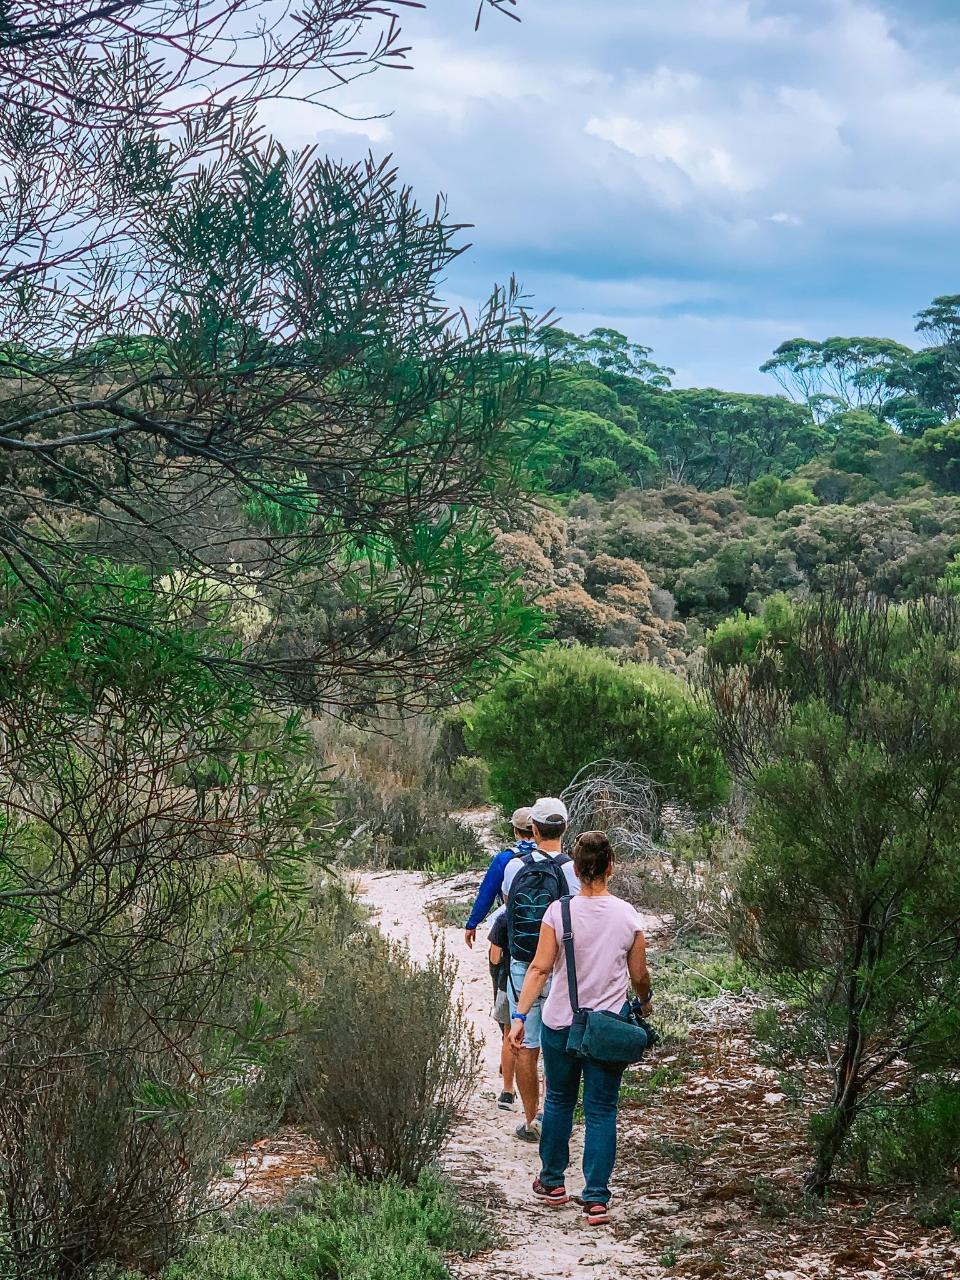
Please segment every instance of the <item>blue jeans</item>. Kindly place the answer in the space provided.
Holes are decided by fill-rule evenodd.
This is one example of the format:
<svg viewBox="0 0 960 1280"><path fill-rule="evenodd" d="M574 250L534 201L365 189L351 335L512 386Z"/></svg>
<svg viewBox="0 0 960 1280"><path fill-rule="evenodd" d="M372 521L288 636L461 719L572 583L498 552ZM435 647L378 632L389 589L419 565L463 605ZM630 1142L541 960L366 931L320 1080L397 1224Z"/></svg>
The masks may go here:
<svg viewBox="0 0 960 1280"><path fill-rule="evenodd" d="M623 1068L612 1069L574 1057L565 1051L569 1028L556 1030L544 1024L540 1033L546 1083L546 1093L540 1144L541 1181L545 1187L563 1186L569 1159L569 1142L582 1076L585 1123L585 1140L583 1162L584 1186L583 1201L590 1204L607 1204L610 1199L609 1181L616 1155L618 1101Z"/></svg>

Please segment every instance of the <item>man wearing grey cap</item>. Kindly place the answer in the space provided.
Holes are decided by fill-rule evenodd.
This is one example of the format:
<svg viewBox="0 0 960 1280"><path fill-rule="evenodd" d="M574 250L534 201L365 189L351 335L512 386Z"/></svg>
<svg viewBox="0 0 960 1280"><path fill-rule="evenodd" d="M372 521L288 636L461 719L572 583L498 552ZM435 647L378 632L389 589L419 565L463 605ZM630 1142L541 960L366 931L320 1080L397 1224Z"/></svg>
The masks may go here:
<svg viewBox="0 0 960 1280"><path fill-rule="evenodd" d="M504 873L508 864L519 855L532 852L537 848L533 838L531 811L529 807L521 807L514 811L511 820L515 842L492 859L480 887L465 927L465 940L468 947L472 948L476 939L477 929L501 895Z"/></svg>
<svg viewBox="0 0 960 1280"><path fill-rule="evenodd" d="M561 842L568 820L568 812L563 801L555 797L542 797L536 801L530 812L536 846L532 852L519 854L509 862L503 876L503 894L507 901L508 945L511 957L507 990L512 1021L519 1018L524 1024L524 1044L517 1052L516 1081L523 1105L524 1119L516 1130L516 1137L529 1142L539 1142L541 1129L538 1062L540 1051L541 1011L549 988L548 984L526 1014L518 1013L517 1002L529 965L536 952L543 916L551 902L579 893L580 886L570 857L562 853Z"/></svg>

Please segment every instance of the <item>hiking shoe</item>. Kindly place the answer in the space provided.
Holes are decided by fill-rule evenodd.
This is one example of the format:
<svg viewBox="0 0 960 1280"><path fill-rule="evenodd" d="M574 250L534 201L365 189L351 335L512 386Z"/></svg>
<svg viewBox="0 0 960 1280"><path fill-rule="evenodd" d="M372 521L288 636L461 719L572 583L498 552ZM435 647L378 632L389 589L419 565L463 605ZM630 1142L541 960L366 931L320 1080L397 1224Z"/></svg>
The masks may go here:
<svg viewBox="0 0 960 1280"><path fill-rule="evenodd" d="M560 1206L566 1204L569 1198L563 1186L555 1187L546 1187L538 1177L533 1183L533 1192L535 1197L553 1206Z"/></svg>
<svg viewBox="0 0 960 1280"><path fill-rule="evenodd" d="M513 1111L515 1103L515 1094L507 1091L502 1091L499 1096L497 1103L499 1109L507 1111Z"/></svg>
<svg viewBox="0 0 960 1280"><path fill-rule="evenodd" d="M529 1126L524 1121L516 1127L515 1132L517 1138L523 1141L534 1143L539 1143L540 1139L540 1127L539 1122L535 1119Z"/></svg>
<svg viewBox="0 0 960 1280"><path fill-rule="evenodd" d="M591 1226L604 1224L610 1222L610 1217L609 1208L607 1204L581 1202L581 1212L586 1223Z"/></svg>

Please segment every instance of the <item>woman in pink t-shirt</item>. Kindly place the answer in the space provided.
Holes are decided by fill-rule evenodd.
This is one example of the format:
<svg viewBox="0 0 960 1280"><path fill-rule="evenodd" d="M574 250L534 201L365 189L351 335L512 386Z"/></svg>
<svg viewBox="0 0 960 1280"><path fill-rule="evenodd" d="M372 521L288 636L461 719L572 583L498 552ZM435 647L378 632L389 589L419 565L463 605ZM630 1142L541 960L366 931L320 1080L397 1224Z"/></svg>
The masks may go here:
<svg viewBox="0 0 960 1280"><path fill-rule="evenodd" d="M528 970L517 1004L511 1039L516 1048L522 1047L525 1013L532 1007L550 976L553 980L542 1012L543 1024L541 1040L546 1081L546 1094L540 1143L541 1171L532 1188L539 1199L554 1205L566 1204L565 1175L569 1160L569 1141L582 1077L585 1123L583 1215L590 1225L609 1221L609 1180L615 1160L618 1099L623 1069L608 1067L570 1055L565 1048L573 1015L570 1003L562 938L561 903L551 903L543 917L537 953ZM570 902L580 1008L621 1012L629 980L644 1006L649 1003L650 987L642 922L634 907L609 892L608 884L614 868L612 849L604 832L582 833L572 852L581 890Z"/></svg>

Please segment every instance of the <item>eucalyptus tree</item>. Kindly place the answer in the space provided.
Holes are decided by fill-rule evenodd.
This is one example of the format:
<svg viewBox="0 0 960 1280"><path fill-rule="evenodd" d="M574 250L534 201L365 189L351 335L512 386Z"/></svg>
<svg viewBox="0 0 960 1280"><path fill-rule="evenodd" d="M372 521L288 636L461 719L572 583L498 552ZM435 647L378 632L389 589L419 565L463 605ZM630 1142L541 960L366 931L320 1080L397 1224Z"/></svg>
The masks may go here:
<svg viewBox="0 0 960 1280"><path fill-rule="evenodd" d="M771 372L787 393L808 406L816 419L821 422L838 411L863 408L882 418L886 405L899 394L891 380L912 357L911 349L890 339L871 337L831 337L822 342L803 338L795 338L782 343L761 367L762 372Z"/></svg>
<svg viewBox="0 0 960 1280"><path fill-rule="evenodd" d="M892 406L896 422L906 434L920 436L926 429L960 418L960 295L944 295L936 298L916 316L916 331L933 339L932 345L920 349L894 377L893 383L903 394Z"/></svg>

